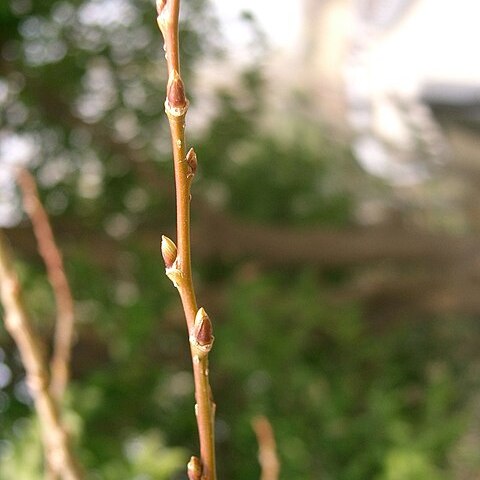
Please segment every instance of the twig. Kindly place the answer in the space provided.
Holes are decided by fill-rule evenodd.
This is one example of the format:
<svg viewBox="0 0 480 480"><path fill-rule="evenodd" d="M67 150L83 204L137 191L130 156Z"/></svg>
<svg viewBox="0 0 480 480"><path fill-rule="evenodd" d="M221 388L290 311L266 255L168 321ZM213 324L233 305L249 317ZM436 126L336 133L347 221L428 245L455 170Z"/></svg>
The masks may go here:
<svg viewBox="0 0 480 480"><path fill-rule="evenodd" d="M185 133L185 119L188 107L183 81L181 77L178 38L178 24L180 0L157 0L158 24L164 38L168 75L165 108L170 127L173 150L175 177L177 221L177 247L167 236L162 239L162 253L165 261L167 274L179 291L186 319L188 329L194 376L196 405L195 410L199 435L200 451L200 462L191 460L188 471L189 477L198 480L216 480L214 429L214 419L215 409L208 377L208 354L213 344L212 326L208 316L203 308L198 309L191 275L190 232L190 187L197 168L197 159L193 148L186 152Z"/></svg>
<svg viewBox="0 0 480 480"><path fill-rule="evenodd" d="M258 416L252 420L252 425L256 435L259 448L258 457L261 469L261 476L260 480L278 480L280 468L280 466L276 450L276 444L272 427L268 419L264 416Z"/></svg>
<svg viewBox="0 0 480 480"><path fill-rule="evenodd" d="M45 263L48 278L54 294L57 311L57 316L55 326L54 342L52 358L50 366L51 377L50 382L50 389L56 399L60 400L66 388L70 374L70 367L71 349L74 330L74 304L71 290L65 272L62 256L56 244L48 216L40 200L34 177L25 169L21 169L17 178L21 191L24 208L30 219L37 242L39 252Z"/></svg>
<svg viewBox="0 0 480 480"><path fill-rule="evenodd" d="M20 293L20 285L13 267L12 256L4 234L0 230L0 295L4 310L4 317L5 327L16 343L26 372L27 383L32 394L40 425L48 463L63 480L82 480L80 469L73 455L70 445L70 441L61 419L57 403L49 391L49 379L46 361L23 304Z"/></svg>

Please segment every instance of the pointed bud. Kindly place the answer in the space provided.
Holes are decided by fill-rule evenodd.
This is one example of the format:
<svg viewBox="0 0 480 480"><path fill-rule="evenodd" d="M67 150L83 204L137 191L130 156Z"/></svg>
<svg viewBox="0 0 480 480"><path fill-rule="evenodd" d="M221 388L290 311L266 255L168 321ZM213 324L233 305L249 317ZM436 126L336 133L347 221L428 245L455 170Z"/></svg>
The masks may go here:
<svg viewBox="0 0 480 480"><path fill-rule="evenodd" d="M186 156L186 161L188 165L189 171L187 176L192 178L195 174L197 170L198 163L197 156L193 148L190 148Z"/></svg>
<svg viewBox="0 0 480 480"><path fill-rule="evenodd" d="M185 114L188 104L185 94L184 84L178 72L173 71L168 82L167 89L167 97L166 104L167 112L175 116L179 116Z"/></svg>
<svg viewBox="0 0 480 480"><path fill-rule="evenodd" d="M213 342L212 325L209 317L203 307L201 307L196 314L194 330L195 339L200 346L205 346Z"/></svg>
<svg viewBox="0 0 480 480"><path fill-rule="evenodd" d="M158 15L161 15L165 6L167 2L167 0L156 0L156 7Z"/></svg>
<svg viewBox="0 0 480 480"><path fill-rule="evenodd" d="M161 248L162 255L165 263L166 268L168 269L172 268L177 256L177 248L174 242L168 237L163 235L162 237Z"/></svg>
<svg viewBox="0 0 480 480"><path fill-rule="evenodd" d="M213 329L212 324L208 315L202 306L198 311L196 315L194 323L193 332L190 338L192 345L196 347L200 352L204 354L208 353L211 349L213 345L214 338L212 333Z"/></svg>
<svg viewBox="0 0 480 480"><path fill-rule="evenodd" d="M189 480L201 480L202 470L200 459L194 456L193 455L187 465L187 472Z"/></svg>
<svg viewBox="0 0 480 480"><path fill-rule="evenodd" d="M166 38L167 23L166 14L167 12L165 8L167 3L167 0L156 0L156 6L158 15L157 18L157 23L160 30L164 38L165 40Z"/></svg>

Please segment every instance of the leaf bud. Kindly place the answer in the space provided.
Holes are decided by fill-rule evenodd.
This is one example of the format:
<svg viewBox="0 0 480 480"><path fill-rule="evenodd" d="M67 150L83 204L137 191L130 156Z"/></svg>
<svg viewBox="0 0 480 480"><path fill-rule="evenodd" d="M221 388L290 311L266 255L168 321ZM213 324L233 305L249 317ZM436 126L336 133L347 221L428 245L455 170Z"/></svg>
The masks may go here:
<svg viewBox="0 0 480 480"><path fill-rule="evenodd" d="M171 239L166 236L162 235L161 250L162 254L165 264L166 268L168 269L172 268L177 256L177 248L175 244Z"/></svg>
<svg viewBox="0 0 480 480"><path fill-rule="evenodd" d="M185 89L184 84L178 72L173 71L168 82L167 89L167 96L166 105L168 113L169 113L175 116L179 116L185 114L188 104L185 94Z"/></svg>
<svg viewBox="0 0 480 480"><path fill-rule="evenodd" d="M190 148L186 156L186 160L189 170L187 177L193 177L195 174L197 170L198 162L196 153L193 148Z"/></svg>
<svg viewBox="0 0 480 480"><path fill-rule="evenodd" d="M158 15L161 15L165 6L166 6L167 0L156 0L156 7Z"/></svg>
<svg viewBox="0 0 480 480"><path fill-rule="evenodd" d="M202 471L202 467L200 459L198 457L192 456L189 461L187 465L187 472L189 480L201 480Z"/></svg>
<svg viewBox="0 0 480 480"><path fill-rule="evenodd" d="M208 315L202 306L198 311L196 315L194 323L193 332L190 338L192 344L202 353L208 353L211 349L213 345L214 338L213 334L213 329L212 324Z"/></svg>

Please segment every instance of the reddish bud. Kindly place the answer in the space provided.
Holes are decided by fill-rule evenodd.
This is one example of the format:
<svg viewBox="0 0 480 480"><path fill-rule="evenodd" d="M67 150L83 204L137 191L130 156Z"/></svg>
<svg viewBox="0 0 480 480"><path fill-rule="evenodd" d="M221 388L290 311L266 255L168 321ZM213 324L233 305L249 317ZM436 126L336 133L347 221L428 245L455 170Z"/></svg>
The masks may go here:
<svg viewBox="0 0 480 480"><path fill-rule="evenodd" d="M188 177L193 177L195 174L197 170L198 163L197 156L193 148L190 148L186 156L186 161L188 165L189 169Z"/></svg>
<svg viewBox="0 0 480 480"><path fill-rule="evenodd" d="M167 100L168 106L172 109L177 109L180 111L186 108L187 104L187 100L186 100L184 84L180 76L176 71L171 78L168 83L167 90Z"/></svg>
<svg viewBox="0 0 480 480"><path fill-rule="evenodd" d="M187 472L189 480L201 480L202 470L202 466L199 458L192 456L190 460L187 465Z"/></svg>
<svg viewBox="0 0 480 480"><path fill-rule="evenodd" d="M174 242L169 238L165 236L162 236L161 249L162 255L167 269L172 268L177 256L177 248Z"/></svg>
<svg viewBox="0 0 480 480"><path fill-rule="evenodd" d="M206 351L210 350L214 340L213 334L213 329L212 324L208 315L202 306L198 311L195 318L193 335L195 342L198 346L203 347Z"/></svg>

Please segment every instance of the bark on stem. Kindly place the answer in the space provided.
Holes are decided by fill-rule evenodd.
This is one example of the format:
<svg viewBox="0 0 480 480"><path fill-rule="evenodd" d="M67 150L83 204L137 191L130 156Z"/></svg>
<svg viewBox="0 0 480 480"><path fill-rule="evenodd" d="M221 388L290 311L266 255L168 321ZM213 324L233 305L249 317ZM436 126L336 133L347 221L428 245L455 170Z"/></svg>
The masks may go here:
<svg viewBox="0 0 480 480"><path fill-rule="evenodd" d="M180 65L178 39L179 0L157 0L158 17L157 21L164 38L168 73L168 78L165 107L170 127L172 143L175 177L177 220L177 255L173 266L167 265L167 275L172 279L180 294L189 334L195 387L195 410L199 435L201 474L201 480L216 480L214 429L214 414L215 410L208 378L208 352L212 345L207 349L197 343L195 336L195 320L198 310L192 278L191 267L190 240L190 188L196 167L196 157L193 151L186 154L185 131L185 119L188 107L184 86L180 73ZM167 259L172 250L171 245L167 253Z"/></svg>
<svg viewBox="0 0 480 480"><path fill-rule="evenodd" d="M62 423L57 403L52 396L49 390L49 377L46 361L21 299L19 282L13 268L11 254L4 234L0 231L0 295L4 310L4 318L5 326L17 345L26 373L27 383L32 394L40 425L48 463L63 480L79 480L83 478L79 467L73 455L67 433Z"/></svg>

